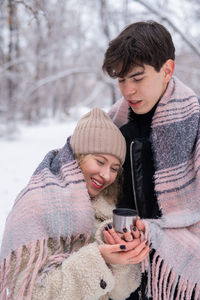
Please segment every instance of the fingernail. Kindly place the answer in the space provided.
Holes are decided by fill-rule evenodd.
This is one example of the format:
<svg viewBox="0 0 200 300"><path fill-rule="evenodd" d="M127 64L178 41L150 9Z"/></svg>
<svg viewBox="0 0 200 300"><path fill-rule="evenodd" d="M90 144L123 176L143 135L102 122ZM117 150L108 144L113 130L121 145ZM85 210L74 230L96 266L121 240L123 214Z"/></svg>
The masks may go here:
<svg viewBox="0 0 200 300"><path fill-rule="evenodd" d="M137 229L134 225L133 230L134 231L138 230Z"/></svg>
<svg viewBox="0 0 200 300"><path fill-rule="evenodd" d="M149 242L148 243L148 239L145 243L146 247L147 246Z"/></svg>
<svg viewBox="0 0 200 300"><path fill-rule="evenodd" d="M108 231L108 229L109 228L105 227L105 230Z"/></svg>
<svg viewBox="0 0 200 300"><path fill-rule="evenodd" d="M123 232L127 233L125 232L127 232L127 228L123 228Z"/></svg>
<svg viewBox="0 0 200 300"><path fill-rule="evenodd" d="M123 250L127 249L126 248L126 246L124 245L120 245L120 249Z"/></svg>
<svg viewBox="0 0 200 300"><path fill-rule="evenodd" d="M150 243L149 246L150 249L152 247L152 243Z"/></svg>
<svg viewBox="0 0 200 300"><path fill-rule="evenodd" d="M108 224L109 229L112 229L112 225L110 224Z"/></svg>

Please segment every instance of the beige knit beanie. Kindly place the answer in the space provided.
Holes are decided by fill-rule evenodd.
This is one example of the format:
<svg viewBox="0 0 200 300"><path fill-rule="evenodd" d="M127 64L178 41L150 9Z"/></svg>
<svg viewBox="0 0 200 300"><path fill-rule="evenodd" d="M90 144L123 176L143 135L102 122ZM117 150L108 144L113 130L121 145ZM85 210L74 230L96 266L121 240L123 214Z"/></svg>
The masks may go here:
<svg viewBox="0 0 200 300"><path fill-rule="evenodd" d="M124 138L120 131L114 124L108 115L104 111L99 108L95 107L88 113L83 116L79 121L71 137L70 141L74 154L92 154L96 153L109 154L113 155L119 159L122 165L124 163L126 152L126 143Z"/></svg>

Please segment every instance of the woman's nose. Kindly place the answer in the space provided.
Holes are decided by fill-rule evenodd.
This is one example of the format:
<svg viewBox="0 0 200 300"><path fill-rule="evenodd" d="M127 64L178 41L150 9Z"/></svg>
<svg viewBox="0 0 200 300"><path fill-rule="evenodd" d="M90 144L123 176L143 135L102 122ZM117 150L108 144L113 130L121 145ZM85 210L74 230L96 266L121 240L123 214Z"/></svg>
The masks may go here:
<svg viewBox="0 0 200 300"><path fill-rule="evenodd" d="M110 179L110 169L108 168L103 168L100 173L100 175L104 180L109 181Z"/></svg>

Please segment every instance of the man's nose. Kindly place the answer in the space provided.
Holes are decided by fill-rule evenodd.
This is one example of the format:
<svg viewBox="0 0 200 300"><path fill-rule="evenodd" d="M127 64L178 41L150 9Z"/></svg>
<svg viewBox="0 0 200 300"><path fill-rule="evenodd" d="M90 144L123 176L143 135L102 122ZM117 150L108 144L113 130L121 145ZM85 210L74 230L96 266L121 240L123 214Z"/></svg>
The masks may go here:
<svg viewBox="0 0 200 300"><path fill-rule="evenodd" d="M130 97L132 97L130 96L136 93L136 88L134 84L135 83L126 82L128 83L125 83L123 92L125 96Z"/></svg>

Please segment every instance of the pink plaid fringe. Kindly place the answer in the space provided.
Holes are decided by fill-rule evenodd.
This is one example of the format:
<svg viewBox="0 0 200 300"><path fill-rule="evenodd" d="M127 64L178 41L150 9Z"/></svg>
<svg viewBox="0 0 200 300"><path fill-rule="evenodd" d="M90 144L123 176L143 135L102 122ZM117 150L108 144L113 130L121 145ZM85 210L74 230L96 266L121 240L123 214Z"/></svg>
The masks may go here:
<svg viewBox="0 0 200 300"><path fill-rule="evenodd" d="M147 297L153 297L154 300L162 299L165 300L175 299L176 300L190 300L193 292L194 292L194 300L198 300L200 296L200 290L197 286L196 283L192 284L187 280L182 277L175 274L174 270L167 265L160 257L156 252L153 257L152 268L148 270L148 292Z"/></svg>
<svg viewBox="0 0 200 300"><path fill-rule="evenodd" d="M87 244L92 233L94 217L92 206L86 187L83 175L78 164L73 155L71 147L68 138L67 142L62 149L49 152L34 173L26 188L19 194L7 219L4 235L1 247L0 260L0 300L12 300L15 292L15 300L31 299L35 282L42 286L45 277L47 273L52 271L73 253L75 242L81 237L83 244ZM23 277L20 283L19 290L15 291L15 287L19 274L21 275L23 270ZM56 245L56 249L50 249L47 244L53 240ZM23 257L25 252L29 261L25 264ZM54 251L51 255L50 252Z"/></svg>
<svg viewBox="0 0 200 300"><path fill-rule="evenodd" d="M152 263L147 260L142 265L142 270L148 271L148 277L147 294L155 300L163 300L179 299L190 300L193 294L195 300L200 300L200 203L199 199L200 189L200 101L192 90L186 86L174 76L170 81L164 94L157 106L153 117L151 126L152 128L151 135L155 166L155 191L162 216L158 219L147 219L143 220L145 224L146 228L145 238L152 243L152 247L155 251ZM117 126L121 126L127 122L128 114L128 104L124 99L120 99L112 108L109 113L114 122Z"/></svg>
<svg viewBox="0 0 200 300"><path fill-rule="evenodd" d="M15 295L15 300L22 300L25 296L26 300L31 300L33 289L37 277L37 283L41 285L43 284L43 281L47 273L53 271L55 267L61 264L69 255L73 253L74 249L74 245L80 236L78 235L72 239L68 236L65 246L71 246L71 251L67 253L63 253L63 249L60 242L58 242L58 248L53 255L48 257L48 240L45 239L38 241L32 243L27 246L28 252L30 253L29 260L24 271L24 276L20 284L20 288L16 297ZM16 264L14 269L14 273L10 282L9 276L11 271L11 255L5 259L3 261L0 267L1 271L1 284L0 289L1 293L0 296L0 300L12 300L15 286L17 278L21 270L22 257L23 251L23 247L21 247L15 252L16 258ZM84 244L87 245L90 237L89 235L86 235ZM46 263L44 270L43 268L41 274L39 272ZM36 248L40 250L36 252Z"/></svg>

